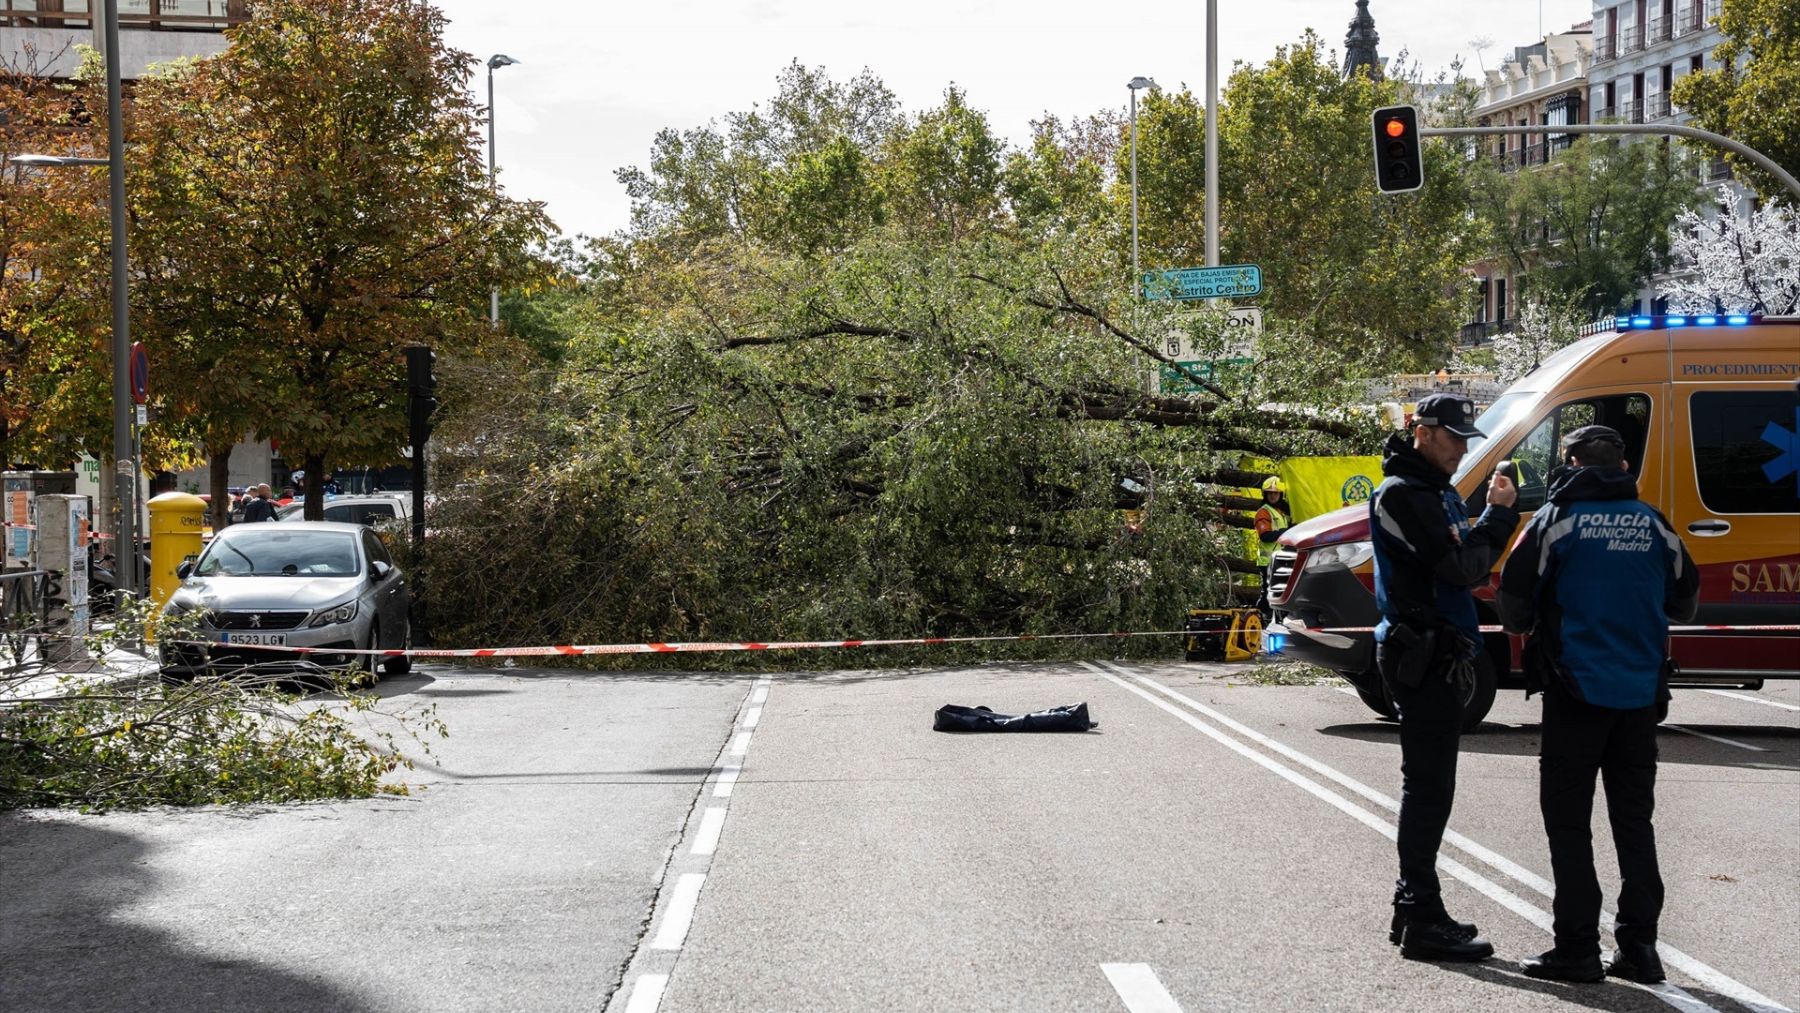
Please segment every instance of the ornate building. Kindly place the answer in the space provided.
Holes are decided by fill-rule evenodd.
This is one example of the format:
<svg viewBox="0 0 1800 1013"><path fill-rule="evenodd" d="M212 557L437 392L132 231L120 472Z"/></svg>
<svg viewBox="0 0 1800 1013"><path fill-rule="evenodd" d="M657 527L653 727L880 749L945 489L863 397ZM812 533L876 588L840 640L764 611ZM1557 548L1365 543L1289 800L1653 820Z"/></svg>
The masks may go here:
<svg viewBox="0 0 1800 1013"><path fill-rule="evenodd" d="M1349 30L1346 36L1345 76L1350 77L1360 68L1366 68L1371 78L1380 79L1383 73L1382 62L1377 53L1379 37L1369 10L1369 0L1357 0L1357 14L1349 24Z"/></svg>

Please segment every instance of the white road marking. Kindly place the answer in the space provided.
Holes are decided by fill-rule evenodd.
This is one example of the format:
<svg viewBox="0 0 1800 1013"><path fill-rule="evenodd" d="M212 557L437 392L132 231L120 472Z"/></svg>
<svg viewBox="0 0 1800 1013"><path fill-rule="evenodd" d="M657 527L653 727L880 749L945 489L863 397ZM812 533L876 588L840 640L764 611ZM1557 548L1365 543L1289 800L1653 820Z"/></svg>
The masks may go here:
<svg viewBox="0 0 1800 1013"><path fill-rule="evenodd" d="M759 685L753 691L750 702L755 705L763 704L767 699L769 691L766 685Z"/></svg>
<svg viewBox="0 0 1800 1013"><path fill-rule="evenodd" d="M1140 963L1126 964L1111 963L1099 965L1130 1013L1182 1013L1180 1006L1166 990L1149 965Z"/></svg>
<svg viewBox="0 0 1800 1013"><path fill-rule="evenodd" d="M1345 685L1347 686L1337 686L1333 688L1339 692L1360 699L1360 695L1354 687Z"/></svg>
<svg viewBox="0 0 1800 1013"><path fill-rule="evenodd" d="M729 749L730 755L740 757L745 755L749 746L751 738L751 732L741 732L734 736Z"/></svg>
<svg viewBox="0 0 1800 1013"><path fill-rule="evenodd" d="M707 875L703 873L688 873L680 875L658 931L651 945L655 950L679 950L684 942L696 909L701 890Z"/></svg>
<svg viewBox="0 0 1800 1013"><path fill-rule="evenodd" d="M746 711L741 727L748 729L754 729L757 725L760 719L762 712L762 708L758 706L754 706Z"/></svg>
<svg viewBox="0 0 1800 1013"><path fill-rule="evenodd" d="M1800 712L1800 706L1793 705L1777 701L1724 690L1707 689L1702 691L1712 694L1784 710Z"/></svg>
<svg viewBox="0 0 1800 1013"><path fill-rule="evenodd" d="M1665 722L1664 727L1693 736L1750 751L1762 752L1767 750L1763 748L1734 740L1702 732L1680 725Z"/></svg>
<svg viewBox="0 0 1800 1013"><path fill-rule="evenodd" d="M667 974L643 974L636 979L624 1013L654 1013L659 1007L661 998L669 979Z"/></svg>
<svg viewBox="0 0 1800 1013"><path fill-rule="evenodd" d="M1202 721L1091 663L1081 662L1083 666L1143 698L1224 745L1295 784L1391 840L1398 836L1395 826L1314 781L1254 751ZM1396 812L1399 804L1326 765L1273 740L1199 702L1109 661L1107 667L1131 676L1139 682L1176 699L1273 750ZM1793 1013L1785 1006L1662 941L1656 947L1664 960L1706 986L1760 1013ZM1437 864L1447 872L1547 932L1552 930L1552 915L1456 861L1440 854ZM1444 840L1547 897L1553 895L1554 885L1493 851L1449 830ZM1655 991L1659 998L1683 1010L1708 1008L1685 993ZM1602 923L1610 927L1613 917L1603 909Z"/></svg>
<svg viewBox="0 0 1800 1013"><path fill-rule="evenodd" d="M726 798L730 797L734 786L741 772L741 764L724 764L719 769L719 776L715 784L714 797Z"/></svg>
<svg viewBox="0 0 1800 1013"><path fill-rule="evenodd" d="M704 810L691 853L697 855L710 856L715 852L724 827L727 811L726 807L709 807Z"/></svg>

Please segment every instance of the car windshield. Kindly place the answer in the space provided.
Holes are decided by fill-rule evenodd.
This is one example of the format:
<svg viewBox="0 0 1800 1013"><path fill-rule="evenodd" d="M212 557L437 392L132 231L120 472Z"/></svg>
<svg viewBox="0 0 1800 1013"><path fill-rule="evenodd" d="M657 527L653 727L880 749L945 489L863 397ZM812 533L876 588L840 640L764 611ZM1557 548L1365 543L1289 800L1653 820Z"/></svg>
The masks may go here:
<svg viewBox="0 0 1800 1013"><path fill-rule="evenodd" d="M1475 424L1483 435L1469 438L1467 452L1452 479L1452 484L1457 485L1467 472L1478 463L1479 449L1489 439L1503 432L1520 420L1528 416L1539 400L1540 392L1530 391L1510 390L1503 394L1476 419Z"/></svg>
<svg viewBox="0 0 1800 1013"><path fill-rule="evenodd" d="M285 525L258 525L229 529L226 535L215 540L197 563L196 576L308 576L349 577L359 574L355 534L344 531L295 530Z"/></svg>

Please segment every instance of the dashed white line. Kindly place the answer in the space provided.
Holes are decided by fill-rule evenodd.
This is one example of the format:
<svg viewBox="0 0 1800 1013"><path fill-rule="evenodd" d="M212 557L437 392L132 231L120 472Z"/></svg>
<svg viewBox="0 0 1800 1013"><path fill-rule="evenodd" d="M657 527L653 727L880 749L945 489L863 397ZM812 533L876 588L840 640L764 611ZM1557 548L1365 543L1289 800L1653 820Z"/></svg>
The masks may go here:
<svg viewBox="0 0 1800 1013"><path fill-rule="evenodd" d="M1091 663L1082 662L1085 667L1142 698L1355 819L1392 841L1398 835L1394 825L1299 773L1255 751L1212 726ZM1392 810L1399 809L1394 801L1318 761L1273 740L1203 704L1115 663L1106 666L1177 700L1257 742ZM1790 1013L1785 1006L1662 941L1657 948L1663 959L1702 984L1754 1010ZM1452 875L1545 931L1552 930L1552 915L1456 861L1440 854L1437 864ZM1554 885L1500 855L1452 831L1447 831L1444 840L1547 897L1553 895ZM1671 1005L1688 1011L1710 1008L1676 986L1650 990ZM1611 925L1612 914L1603 911L1602 924Z"/></svg>
<svg viewBox="0 0 1800 1013"><path fill-rule="evenodd" d="M636 979L624 1013L654 1013L658 1008L669 978L667 974L643 974Z"/></svg>
<svg viewBox="0 0 1800 1013"><path fill-rule="evenodd" d="M714 788L714 797L727 798L731 796L735 784L741 773L741 764L724 764L719 768L720 772Z"/></svg>
<svg viewBox="0 0 1800 1013"><path fill-rule="evenodd" d="M705 873L688 873L680 875L658 931L651 945L655 950L679 950L684 942L697 906L698 899L706 877Z"/></svg>
<svg viewBox="0 0 1800 1013"><path fill-rule="evenodd" d="M753 691L750 702L754 705L759 705L765 703L768 697L769 690L766 686L759 685Z"/></svg>
<svg viewBox="0 0 1800 1013"><path fill-rule="evenodd" d="M1693 736L1749 751L1762 752L1767 750L1761 747L1695 730L1684 726L1665 722L1664 727Z"/></svg>
<svg viewBox="0 0 1800 1013"><path fill-rule="evenodd" d="M1181 1007L1164 987L1150 966L1142 963L1108 963L1099 966L1130 1013L1182 1013Z"/></svg>
<svg viewBox="0 0 1800 1013"><path fill-rule="evenodd" d="M1716 695L1784 710L1800 712L1800 706L1793 705L1768 699L1723 690L1707 689L1702 691Z"/></svg>
<svg viewBox="0 0 1800 1013"><path fill-rule="evenodd" d="M754 729L760 721L762 710L761 706L753 706L746 711L743 720L742 727L746 729Z"/></svg>
<svg viewBox="0 0 1800 1013"><path fill-rule="evenodd" d="M730 756L743 757L747 752L751 738L751 732L741 732L734 736L729 749Z"/></svg>
<svg viewBox="0 0 1800 1013"><path fill-rule="evenodd" d="M726 807L709 807L704 810L691 852L695 855L710 856L715 852L724 827L727 811Z"/></svg>

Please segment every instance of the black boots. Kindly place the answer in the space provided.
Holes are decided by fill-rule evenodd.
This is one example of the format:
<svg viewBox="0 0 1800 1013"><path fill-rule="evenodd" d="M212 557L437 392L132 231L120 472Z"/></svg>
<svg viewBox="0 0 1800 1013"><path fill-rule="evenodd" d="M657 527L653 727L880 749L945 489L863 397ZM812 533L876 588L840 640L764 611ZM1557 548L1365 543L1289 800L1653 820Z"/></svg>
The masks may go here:
<svg viewBox="0 0 1800 1013"><path fill-rule="evenodd" d="M1605 974L1644 984L1656 984L1667 979L1653 943L1636 942L1632 943L1621 943L1605 969Z"/></svg>
<svg viewBox="0 0 1800 1013"><path fill-rule="evenodd" d="M1604 975L1597 948L1592 952L1576 954L1552 949L1538 956L1524 959L1520 964L1520 971L1533 978L1582 983L1600 982Z"/></svg>
<svg viewBox="0 0 1800 1013"><path fill-rule="evenodd" d="M1390 930L1390 941L1400 946L1402 956L1409 959L1466 962L1478 962L1493 956L1493 945L1478 936L1475 926L1446 918L1438 921L1409 921L1396 914Z"/></svg>

